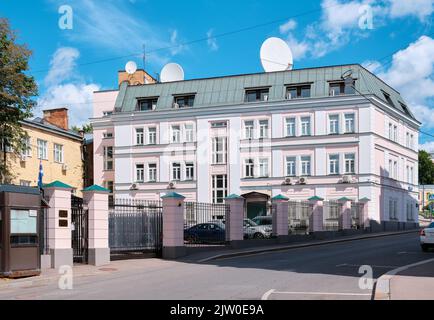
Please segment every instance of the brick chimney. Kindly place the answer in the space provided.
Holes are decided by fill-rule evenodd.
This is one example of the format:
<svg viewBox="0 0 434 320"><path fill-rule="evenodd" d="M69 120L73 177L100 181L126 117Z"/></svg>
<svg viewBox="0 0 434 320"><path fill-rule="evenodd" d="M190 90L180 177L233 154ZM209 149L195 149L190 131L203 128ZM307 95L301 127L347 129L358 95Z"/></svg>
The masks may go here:
<svg viewBox="0 0 434 320"><path fill-rule="evenodd" d="M135 73L131 75L129 74L125 71L118 71L118 82L119 86L122 82L126 81L131 85L136 85L153 84L157 82L153 77L149 75L146 71L142 69L138 69Z"/></svg>
<svg viewBox="0 0 434 320"><path fill-rule="evenodd" d="M55 108L57 109L44 110L43 113L43 120L62 129L67 130L69 129L68 118L68 109L66 108Z"/></svg>

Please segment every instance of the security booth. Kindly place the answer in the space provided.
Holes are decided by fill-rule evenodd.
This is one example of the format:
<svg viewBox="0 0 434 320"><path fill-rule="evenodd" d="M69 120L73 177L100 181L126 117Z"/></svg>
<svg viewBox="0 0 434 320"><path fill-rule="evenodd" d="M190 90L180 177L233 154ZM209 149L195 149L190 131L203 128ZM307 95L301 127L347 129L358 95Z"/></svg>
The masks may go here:
<svg viewBox="0 0 434 320"><path fill-rule="evenodd" d="M11 185L0 185L0 276L13 278L39 275L41 268L39 241L39 214L41 210L41 195L39 189L35 188Z"/></svg>

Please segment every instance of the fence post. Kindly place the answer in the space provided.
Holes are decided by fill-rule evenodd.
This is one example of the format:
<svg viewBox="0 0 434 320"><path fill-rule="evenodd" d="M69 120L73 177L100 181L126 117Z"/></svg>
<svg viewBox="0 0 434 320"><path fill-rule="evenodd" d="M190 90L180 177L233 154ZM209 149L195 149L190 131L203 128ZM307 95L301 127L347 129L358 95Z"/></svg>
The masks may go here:
<svg viewBox="0 0 434 320"><path fill-rule="evenodd" d="M226 241L231 242L232 245L236 244L236 241L242 241L244 238L244 229L243 225L244 213L244 208L245 200L243 197L233 194L225 198L225 203L230 206L228 218L227 216L225 225L226 229Z"/></svg>
<svg viewBox="0 0 434 320"><path fill-rule="evenodd" d="M163 258L168 259L175 259L186 255L186 249L184 243L184 201L185 197L175 192L170 192L161 197L162 201L163 209Z"/></svg>
<svg viewBox="0 0 434 320"><path fill-rule="evenodd" d="M108 196L109 190L96 185L83 189L83 203L87 205L88 211L88 264L96 266L102 266L110 263L110 252L108 240Z"/></svg>
<svg viewBox="0 0 434 320"><path fill-rule="evenodd" d="M48 222L48 226L47 235L49 247L49 253L51 257L51 268L57 269L62 266L73 266L73 253L71 235L71 195L72 187L59 181L55 181L44 186L44 195L49 205L47 210Z"/></svg>
<svg viewBox="0 0 434 320"><path fill-rule="evenodd" d="M359 211L360 216L359 218L361 223L363 224L363 228L365 229L369 229L370 228L369 209L369 202L371 201L370 199L365 197L365 198L360 199L359 202L363 204L363 209Z"/></svg>
<svg viewBox="0 0 434 320"><path fill-rule="evenodd" d="M351 229L351 205L352 205L351 201L352 200L345 197L341 197L338 201L340 204L339 226L339 230L346 230Z"/></svg>
<svg viewBox="0 0 434 320"><path fill-rule="evenodd" d="M289 211L289 199L283 195L279 195L272 198L273 214L272 213L273 228L273 236L277 237L283 240L283 238L287 238L289 231L288 217Z"/></svg>
<svg viewBox="0 0 434 320"><path fill-rule="evenodd" d="M312 232L319 232L323 231L323 203L324 199L317 196L315 196L308 199L310 203L312 206L312 213L310 217L309 224L309 231Z"/></svg>

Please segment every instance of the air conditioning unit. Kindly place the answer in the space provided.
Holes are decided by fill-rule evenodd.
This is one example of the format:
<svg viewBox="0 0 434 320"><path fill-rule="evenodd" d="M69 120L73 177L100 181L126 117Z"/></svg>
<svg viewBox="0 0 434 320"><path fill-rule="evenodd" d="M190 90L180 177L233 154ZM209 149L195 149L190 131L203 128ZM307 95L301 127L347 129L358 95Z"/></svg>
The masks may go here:
<svg viewBox="0 0 434 320"><path fill-rule="evenodd" d="M179 107L180 107L178 103L173 103L173 108L175 109L179 109Z"/></svg>
<svg viewBox="0 0 434 320"><path fill-rule="evenodd" d="M283 183L283 185L291 185L292 183L292 179L290 177L286 177Z"/></svg>
<svg viewBox="0 0 434 320"><path fill-rule="evenodd" d="M152 110L156 110L157 105L156 104L152 104Z"/></svg>
<svg viewBox="0 0 434 320"><path fill-rule="evenodd" d="M267 101L268 101L269 97L268 95L264 95L264 99L262 100Z"/></svg>
<svg viewBox="0 0 434 320"><path fill-rule="evenodd" d="M67 171L68 169L68 165L67 164L63 164L62 167L62 171Z"/></svg>
<svg viewBox="0 0 434 320"><path fill-rule="evenodd" d="M286 95L286 99L289 100L291 100L292 99L292 95L289 91Z"/></svg>
<svg viewBox="0 0 434 320"><path fill-rule="evenodd" d="M174 182L170 182L167 187L167 189L171 190L175 189L175 183Z"/></svg>
<svg viewBox="0 0 434 320"><path fill-rule="evenodd" d="M138 190L138 188L137 184L133 184L130 186L130 190L135 191L133 190Z"/></svg>
<svg viewBox="0 0 434 320"><path fill-rule="evenodd" d="M307 184L307 178L303 177L300 177L298 183L302 185Z"/></svg>
<svg viewBox="0 0 434 320"><path fill-rule="evenodd" d="M27 160L27 156L23 154L21 155L20 156L20 160L21 162L25 162Z"/></svg>
<svg viewBox="0 0 434 320"><path fill-rule="evenodd" d="M352 176L348 175L344 175L342 178L342 183L347 183L347 184L352 182Z"/></svg>

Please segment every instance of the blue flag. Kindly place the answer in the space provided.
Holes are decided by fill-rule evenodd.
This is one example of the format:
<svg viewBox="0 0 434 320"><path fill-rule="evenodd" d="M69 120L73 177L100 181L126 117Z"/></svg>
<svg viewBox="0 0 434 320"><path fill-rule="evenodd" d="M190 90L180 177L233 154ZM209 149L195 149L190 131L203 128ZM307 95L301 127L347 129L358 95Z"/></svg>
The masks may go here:
<svg viewBox="0 0 434 320"><path fill-rule="evenodd" d="M39 171L38 180L38 186L41 190L43 185L42 179L43 181L43 170L42 161L40 161Z"/></svg>

